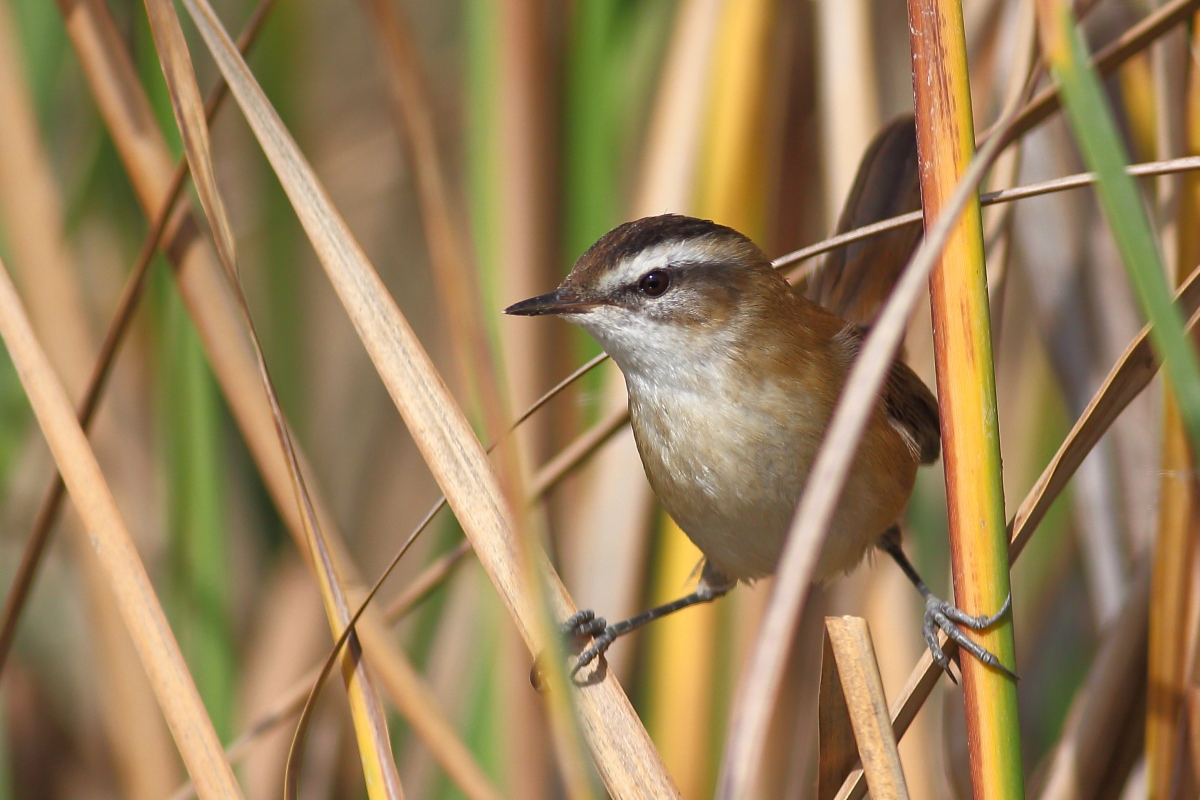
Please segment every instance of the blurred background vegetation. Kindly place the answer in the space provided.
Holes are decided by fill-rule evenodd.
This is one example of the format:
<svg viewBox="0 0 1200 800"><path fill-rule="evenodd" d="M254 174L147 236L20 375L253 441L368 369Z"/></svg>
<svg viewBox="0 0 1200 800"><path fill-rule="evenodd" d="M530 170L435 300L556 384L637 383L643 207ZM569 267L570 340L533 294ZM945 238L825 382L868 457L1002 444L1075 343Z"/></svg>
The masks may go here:
<svg viewBox="0 0 1200 800"><path fill-rule="evenodd" d="M598 349L561 321L505 320L499 309L551 288L598 236L622 220L669 210L705 216L741 229L774 257L829 235L864 149L879 126L913 106L904 0L459 0L391 0L417 49L463 250L482 287L487 329L502 353L511 409L522 409ZM95 424L94 443L222 741L230 741L326 653L330 640L317 591L256 473L165 260L160 259ZM228 103L212 125L217 172L239 244L243 280L280 396L362 574L374 577L439 493L324 276L283 192L238 110ZM148 227L53 2L0 0L0 147L20 162L0 173L0 251L24 296L74 308L85 341L98 342ZM79 519L68 509L48 553L0 684L0 798L167 798L186 776L103 584L89 575ZM408 138L392 101L375 24L363 4L279 0L248 62L463 406L471 393L457 372L430 256ZM1011 247L992 250L1004 300L993 321L1006 493L1010 515L1141 323L1114 246L1088 190L1026 200L1013 209ZM1125 412L1055 507L1013 575L1023 749L1032 795L1098 645L1144 566L1156 527L1162 399L1157 382ZM528 684L529 657L487 578L470 557L397 629L400 642L502 797L547 799L560 793L540 700ZM553 492L544 504L548 548L576 602L615 620L684 592L700 554L656 507L626 429ZM766 581L664 621L614 647L610 659L686 799L712 796L734 686L770 586ZM880 559L814 592L797 650L818 653L822 615L853 612L870 620L887 695L894 698L922 649L920 599L895 566ZM0 587L10 583L53 464L6 355L0 355ZM944 680L899 747L914 798L968 798L960 694ZM999 113L1016 53L1019 0L964 0L977 131ZM798 658L787 684L789 714L770 739L771 796L810 797L815 778L816 660ZM625 399L618 372L608 365L558 398L522 432L524 461L534 470ZM307 747L302 798L365 797L343 689L325 691ZM1150 53L1135 56L1106 84L1136 161L1161 157L1162 126L1200 106L1162 110ZM941 466L923 470L908 515L908 546L936 594L950 593ZM142 5L128 0L107 2L176 158L183 151ZM407 798L463 797L400 715L389 708L397 763ZM1018 184L1083 170L1066 125L1056 117L1022 140ZM247 798L278 797L290 724L257 739L237 767ZM384 602L462 537L447 515L425 534L384 589ZM1108 43L1149 11L1149 1L1099 0L1084 21L1092 49ZM907 358L932 387L933 365L927 306L911 321ZM65 282L47 284L20 237L34 237L66 267ZM50 210L32 230L21 212L33 185L50 187ZM202 90L216 82L216 67L184 19ZM214 3L230 31L238 31L253 9L246 0ZM1173 41L1194 76L1196 56L1182 29Z"/></svg>

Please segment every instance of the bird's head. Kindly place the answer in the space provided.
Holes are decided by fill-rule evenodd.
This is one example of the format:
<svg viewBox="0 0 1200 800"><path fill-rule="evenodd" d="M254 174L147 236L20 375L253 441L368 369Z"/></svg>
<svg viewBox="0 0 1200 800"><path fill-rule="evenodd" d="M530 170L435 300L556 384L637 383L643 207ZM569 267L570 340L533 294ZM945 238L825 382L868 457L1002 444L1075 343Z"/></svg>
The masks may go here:
<svg viewBox="0 0 1200 800"><path fill-rule="evenodd" d="M658 367L689 355L703 355L715 346L726 346L790 299L790 288L757 246L738 231L709 221L678 215L661 215L624 223L603 236L579 258L571 272L555 291L516 303L505 310L507 314L528 316L554 314L580 325L594 337L626 373L645 367Z"/></svg>

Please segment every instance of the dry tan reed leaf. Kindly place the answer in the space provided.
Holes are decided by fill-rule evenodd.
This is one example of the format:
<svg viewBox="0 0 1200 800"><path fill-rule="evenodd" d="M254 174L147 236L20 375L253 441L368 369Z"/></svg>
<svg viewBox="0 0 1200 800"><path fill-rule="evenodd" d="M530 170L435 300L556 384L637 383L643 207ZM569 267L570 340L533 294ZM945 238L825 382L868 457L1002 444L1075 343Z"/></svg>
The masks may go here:
<svg viewBox="0 0 1200 800"><path fill-rule="evenodd" d="M513 517L486 455L400 312L335 209L207 3L190 1L184 3L223 73L291 201L375 366L472 543L480 560L508 606L530 650L535 653L552 644L540 627L525 581ZM601 775L612 794L617 797L670 796L677 794L626 697L612 675L604 675L576 694L582 724ZM552 611L561 620L575 609L542 553L537 566L548 579Z"/></svg>
<svg viewBox="0 0 1200 800"><path fill-rule="evenodd" d="M1189 685L1189 652L1194 631L1191 623L1196 592L1195 569L1198 537L1197 526L1200 490L1194 467L1195 461L1180 406L1173 392L1164 392L1157 523L1151 580L1147 653L1145 755L1148 798L1183 796L1179 786L1183 753L1179 746ZM1157 42L1151 53L1154 69L1154 119L1144 120L1156 131L1156 155L1161 158L1200 153L1200 97L1186 85L1196 80L1196 60L1190 56L1188 31L1179 30ZM1184 179L1177 176L1158 179L1158 235L1160 250L1175 284L1200 257L1200 230L1197 226L1199 213L1190 190L1185 196Z"/></svg>
<svg viewBox="0 0 1200 800"><path fill-rule="evenodd" d="M822 700L837 701L825 694L827 670L836 673L836 678L830 676L830 689L840 689L845 712L852 730L857 752L852 754L861 760L872 796L880 800L903 800L908 797L907 787L889 717L887 703L868 625L862 617L826 617L824 652L831 656L822 663ZM822 722L827 714L821 713ZM835 713L829 713L831 721Z"/></svg>
<svg viewBox="0 0 1200 800"><path fill-rule="evenodd" d="M282 448L287 452L289 472L303 520L327 614L335 637L349 624L350 609L308 497L288 432L240 284L234 237L216 180L204 109L183 32L170 0L146 0L147 14L194 183L210 225L221 261L232 285L251 341L259 372ZM403 798L403 792L394 762L386 718L365 663L356 657L359 647L353 640L343 656L343 670L368 793L371 798ZM297 771L289 770L285 777L285 795L294 796Z"/></svg>
<svg viewBox="0 0 1200 800"><path fill-rule="evenodd" d="M1128 404L1149 384L1160 366L1151 348L1148 325L1129 345L1023 501L1008 528L1010 537L1010 562L1015 562L1051 506L1061 493L1084 459ZM891 713L897 738L901 738L941 676L941 671L926 652L913 670L903 690L893 703ZM1200 319L1200 265L1175 294L1190 331ZM838 797L859 800L867 791L860 775L852 774L846 780Z"/></svg>
<svg viewBox="0 0 1200 800"><path fill-rule="evenodd" d="M110 582L123 617L185 763L203 798L241 798L241 793L143 565L71 405L32 330L6 269L0 262L0 331L49 445Z"/></svg>
<svg viewBox="0 0 1200 800"><path fill-rule="evenodd" d="M188 173L186 158L180 160L174 171L164 204L153 216L150 228L128 277L90 374L77 415L82 427L88 431L114 363L116 355L132 320L145 286L145 279ZM15 634L18 621L58 515L66 488L57 472L51 485L44 494L19 566L0 614L0 673L3 669ZM238 40L239 50L244 53L255 41L273 5L273 0L260 0ZM227 93L226 85L222 79L210 94L205 106L206 119L211 120ZM59 294L55 299L55 308L62 305Z"/></svg>
<svg viewBox="0 0 1200 800"><path fill-rule="evenodd" d="M229 270L235 271L237 265L235 242L221 196L217 188L215 173L211 157L211 145L203 103L182 29L172 5L161 0L146 0L145 5L156 50L166 82L176 120L193 180L213 233L219 255Z"/></svg>
<svg viewBox="0 0 1200 800"><path fill-rule="evenodd" d="M1184 690L1183 727L1187 744L1184 764L1190 769L1191 785L1200 784L1200 704L1200 638L1193 629L1187 655L1188 685ZM1184 263L1200 262L1200 231L1194 223L1200 216L1200 175L1194 174L1184 178L1182 195L1177 218L1185 222L1191 219L1192 225L1178 225L1178 242L1179 262ZM1186 112L1185 133L1188 152L1200 153L1200 64L1194 57L1187 67ZM1200 52L1200 27L1193 25L1190 42L1192 53Z"/></svg>
<svg viewBox="0 0 1200 800"><path fill-rule="evenodd" d="M1096 53L1090 60L1101 76L1107 76L1131 56L1143 50L1176 25L1188 19L1200 6L1200 0L1174 0L1157 9L1128 30L1116 40ZM1026 106L1003 137L1005 144L1011 143L1062 107L1057 86L1052 85L1038 93ZM979 139L989 136L999 126L994 126Z"/></svg>
<svg viewBox="0 0 1200 800"><path fill-rule="evenodd" d="M322 671L322 665L316 664L281 693L268 708L255 718L237 738L226 747L226 755L231 764L237 764L255 741L300 713ZM389 624L395 624L441 584L471 551L469 542L465 539L457 546L428 565L384 610L383 615ZM468 766L459 769L458 778L464 782L463 791L466 797L499 800L500 796L481 773ZM440 720L441 714L426 711L426 707L432 700L432 693L415 677L415 684L421 688L416 701L406 712ZM452 751L461 746L455 743L453 730L447 725L425 734L436 740L445 742L442 751ZM194 795L194 788L189 781L172 793L171 800L186 800ZM430 517L443 505L444 501L436 506Z"/></svg>
<svg viewBox="0 0 1200 800"><path fill-rule="evenodd" d="M1000 150L1001 136L990 139L973 159L939 217L899 279L854 364L797 507L776 574L771 599L748 664L739 681L718 787L718 796L727 800L748 796L753 790L765 736L787 655L824 536L860 438L882 382L902 340L909 314L956 220ZM1012 121L1015 107L1002 115L1002 122Z"/></svg>
<svg viewBox="0 0 1200 800"><path fill-rule="evenodd" d="M242 328L237 301L217 259L198 231L187 207L172 214L163 236L164 248L173 266L182 298L196 324L225 397L267 487L301 554L312 563L285 457L276 434L270 407L261 389L252 349ZM101 0L62 0L60 6L71 42L143 209L150 216L163 206L170 187L172 168L170 156L117 28ZM450 751L430 748L452 781L475 800L490 800L496 794L472 794L468 788L488 782L461 740ZM352 562L307 468L303 469L317 517L326 536L337 574L344 584L357 580ZM381 634L364 643L368 663L407 659L396 643L388 638L378 614L369 609L358 625L359 632L378 627ZM396 706L402 708L411 703L403 693L425 691L419 683L407 684L402 679L413 671L400 669L389 672L393 679L383 686ZM435 731L453 729L437 709L436 716L410 720L418 736L446 740ZM297 456L303 466L305 457L297 448Z"/></svg>
<svg viewBox="0 0 1200 800"><path fill-rule="evenodd" d="M97 344L90 328L77 261L67 240L62 200L21 58L11 6L0 4L0 206L14 279L22 288L31 324L71 400L79 400ZM58 527L75 565L75 592L87 629L91 685L98 688L97 707L105 746L120 793L131 800L158 800L181 779L182 770L171 735L109 585L109 578L89 542L78 515L71 514ZM125 423L133 397L125 397L97 435L96 452L114 466L110 485L117 500L131 510L130 526L135 532L146 520L143 487L151 461L144 442ZM43 502L5 598L0 628L0 672L4 667L49 537L47 502ZM56 500L65 496L65 489L51 459Z"/></svg>
<svg viewBox="0 0 1200 800"><path fill-rule="evenodd" d="M845 776L858 764L859 758L845 693L837 667L829 635L827 631L823 635L823 645L818 702L818 783L817 800L833 800Z"/></svg>
<svg viewBox="0 0 1200 800"><path fill-rule="evenodd" d="M1145 702L1146 686L1146 655L1149 596L1149 564L1147 559L1131 583L1123 607L1108 629L1084 681L1071 704L1040 795L1040 800L1091 800L1100 796L1101 786L1124 785L1126 776L1111 774L1121 741L1130 730L1142 728L1139 712Z"/></svg>
<svg viewBox="0 0 1200 800"><path fill-rule="evenodd" d="M484 325L478 286L463 243L468 241L459 217L453 208L437 137L429 94L408 21L390 0L362 0L382 53L391 109L409 149L416 182L417 196L438 299L446 318L445 330L451 342L465 406L484 420L491 437L505 431L490 340Z"/></svg>
<svg viewBox="0 0 1200 800"><path fill-rule="evenodd" d="M920 224L923 212L914 211L850 230L781 256L772 262L776 269L788 268L815 256L901 227ZM981 194L980 204L986 206L1004 203L1087 186L1095 183L1095 174L1086 172ZM1146 177L1200 170L1200 158L1191 156L1180 158L1129 165L1126 170L1132 177ZM807 276L816 265L792 271L788 279L795 283Z"/></svg>

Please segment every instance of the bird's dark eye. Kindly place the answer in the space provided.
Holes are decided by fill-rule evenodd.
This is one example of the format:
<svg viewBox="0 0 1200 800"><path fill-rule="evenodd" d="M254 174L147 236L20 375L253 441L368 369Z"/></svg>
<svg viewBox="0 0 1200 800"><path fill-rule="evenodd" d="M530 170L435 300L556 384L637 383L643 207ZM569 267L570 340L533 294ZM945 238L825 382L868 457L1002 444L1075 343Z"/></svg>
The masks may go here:
<svg viewBox="0 0 1200 800"><path fill-rule="evenodd" d="M658 297L665 293L670 285L670 276L667 271L660 269L656 269L646 274L639 280L638 287L641 292L650 297Z"/></svg>

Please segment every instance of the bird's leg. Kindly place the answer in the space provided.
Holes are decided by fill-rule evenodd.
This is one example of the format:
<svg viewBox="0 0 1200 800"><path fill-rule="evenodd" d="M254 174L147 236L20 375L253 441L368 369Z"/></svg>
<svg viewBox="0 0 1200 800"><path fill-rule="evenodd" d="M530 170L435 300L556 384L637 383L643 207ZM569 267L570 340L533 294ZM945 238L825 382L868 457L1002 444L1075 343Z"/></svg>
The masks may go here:
<svg viewBox="0 0 1200 800"><path fill-rule="evenodd" d="M563 635L569 639L577 641L589 638L593 640L592 645L582 652L571 673L572 677L594 660L602 656L616 639L658 619L690 606L713 601L725 595L736 585L736 581L731 580L720 574L706 562L698 585L695 591L672 602L655 607L625 620L608 625L603 617L597 617L590 609L577 612L565 621L561 628Z"/></svg>
<svg viewBox="0 0 1200 800"><path fill-rule="evenodd" d="M925 601L923 634L934 660L954 680L949 668L949 661L938 641L937 630L941 629L964 650L974 656L981 662L998 670L1017 681L1017 676L1002 664L995 655L967 637L958 626L961 625L976 631L986 630L994 625L1011 610L1011 593L997 613L991 616L974 616L967 614L952 604L933 595L903 551L900 541L900 532L898 526L893 526L879 539L879 547L888 553L914 585Z"/></svg>

